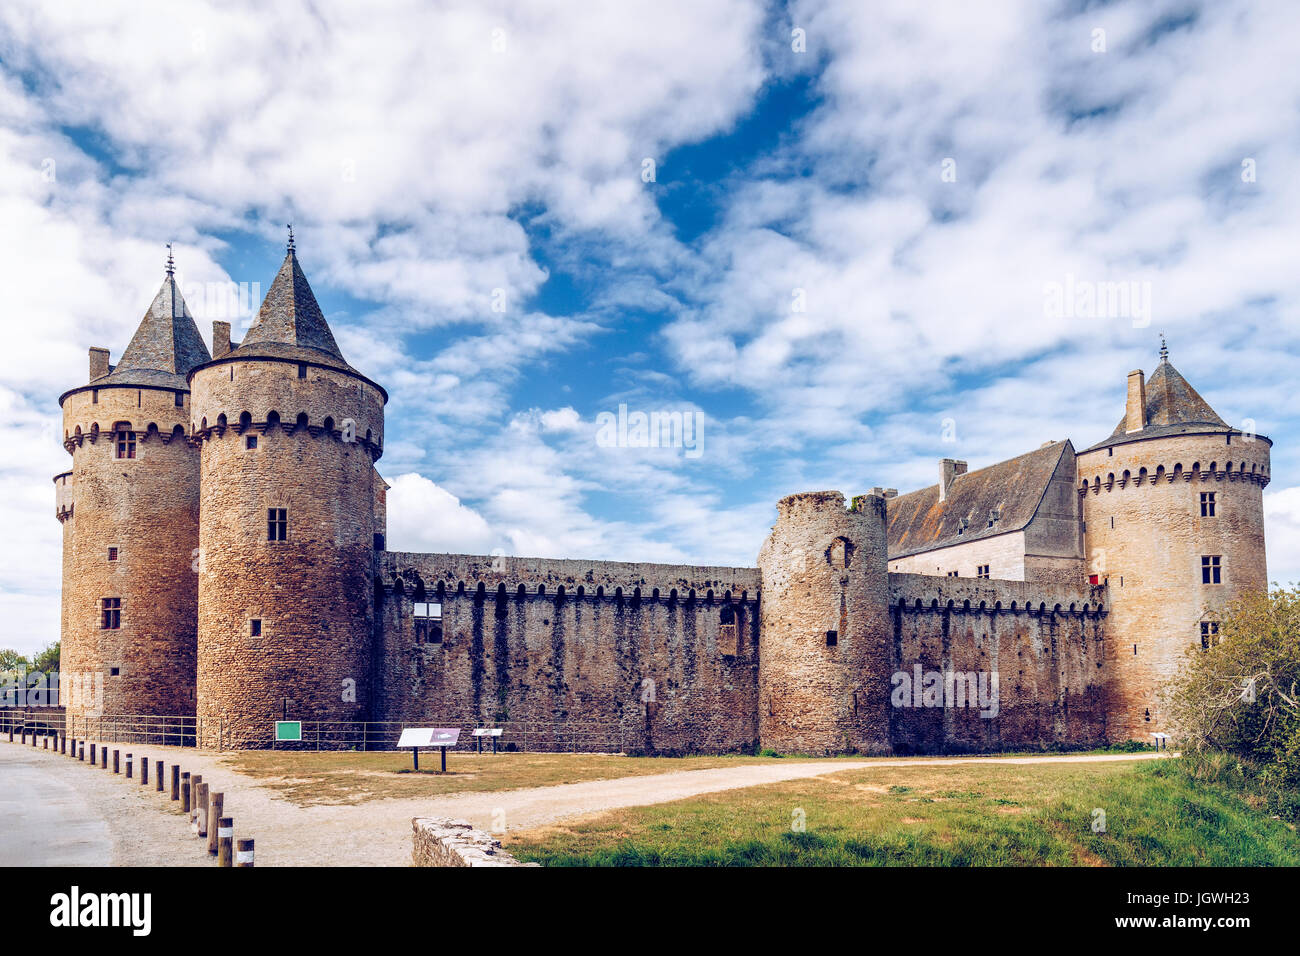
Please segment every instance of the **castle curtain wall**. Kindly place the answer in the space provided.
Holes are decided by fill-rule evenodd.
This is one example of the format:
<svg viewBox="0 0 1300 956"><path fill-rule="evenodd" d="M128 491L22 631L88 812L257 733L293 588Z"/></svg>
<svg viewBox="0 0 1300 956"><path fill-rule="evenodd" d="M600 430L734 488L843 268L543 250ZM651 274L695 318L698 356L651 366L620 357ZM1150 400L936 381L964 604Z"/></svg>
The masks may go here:
<svg viewBox="0 0 1300 956"><path fill-rule="evenodd" d="M381 719L417 723L528 722L534 747L564 746L563 734L579 733L589 743L600 738L631 753L750 752L757 746L758 573L751 569L389 553L381 556L373 681ZM441 621L414 617L415 603L441 604Z"/></svg>
<svg viewBox="0 0 1300 956"><path fill-rule="evenodd" d="M942 579L920 575L890 574L890 599L893 628L892 661L895 674L907 675L909 690L918 675L958 673L988 682L997 674L996 716L981 716L981 707L926 706L921 698L904 695L904 706L891 705L890 739L895 753L980 752L1019 749L1082 748L1106 744L1105 648L1108 589L992 580Z"/></svg>

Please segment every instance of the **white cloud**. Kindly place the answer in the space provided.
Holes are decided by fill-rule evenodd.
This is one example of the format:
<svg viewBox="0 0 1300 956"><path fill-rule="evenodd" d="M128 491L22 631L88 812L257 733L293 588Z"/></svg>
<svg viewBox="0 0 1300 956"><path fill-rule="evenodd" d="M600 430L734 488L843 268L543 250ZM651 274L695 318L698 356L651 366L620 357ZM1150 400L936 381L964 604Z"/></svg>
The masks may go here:
<svg viewBox="0 0 1300 956"><path fill-rule="evenodd" d="M489 554L498 541L488 524L478 512L461 504L460 500L427 478L417 473L405 473L388 480L391 489L387 492L388 548L393 551Z"/></svg>

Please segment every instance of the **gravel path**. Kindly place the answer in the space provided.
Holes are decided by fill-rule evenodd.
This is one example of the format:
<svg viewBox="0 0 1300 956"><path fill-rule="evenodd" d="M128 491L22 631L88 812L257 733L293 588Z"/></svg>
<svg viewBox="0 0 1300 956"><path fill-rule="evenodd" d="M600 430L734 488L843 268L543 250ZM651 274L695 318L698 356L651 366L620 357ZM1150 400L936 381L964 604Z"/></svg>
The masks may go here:
<svg viewBox="0 0 1300 956"><path fill-rule="evenodd" d="M170 764L174 761L225 794L226 813L234 818L235 837L255 837L257 865L332 865L403 866L409 863L411 847L410 820L416 816L447 816L465 819L487 831L500 822L509 830L529 829L567 818L614 809L667 802L701 794L818 776L848 770L890 766L952 766L986 763L1007 764L1082 763L1161 759L1165 754L1083 755L1028 757L896 758L786 762L678 772L510 791L377 800L351 806L296 806L253 778L235 773L220 764L218 754L170 747L132 748L135 752ZM56 788L74 787L89 809L75 811L102 819L111 839L111 862L116 865L213 865L167 796L66 757L5 743L0 748L0 782L7 792L10 767L23 766L28 777L44 769Z"/></svg>

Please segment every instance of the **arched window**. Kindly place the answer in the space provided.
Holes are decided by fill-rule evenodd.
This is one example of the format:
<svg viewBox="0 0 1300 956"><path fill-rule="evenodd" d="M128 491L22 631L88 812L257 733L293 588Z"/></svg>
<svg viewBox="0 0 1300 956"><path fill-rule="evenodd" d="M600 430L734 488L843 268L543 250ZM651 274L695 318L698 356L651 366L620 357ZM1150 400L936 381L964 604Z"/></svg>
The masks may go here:
<svg viewBox="0 0 1300 956"><path fill-rule="evenodd" d="M239 425L241 430L245 429L251 426L252 420L251 414L247 411L243 411L240 416L239 421Z"/></svg>
<svg viewBox="0 0 1300 956"><path fill-rule="evenodd" d="M305 412L301 412L297 415L295 428L304 428L308 427L309 421L308 416Z"/></svg>
<svg viewBox="0 0 1300 956"><path fill-rule="evenodd" d="M278 412L273 410L267 413L267 425L268 429L279 426L281 420Z"/></svg>
<svg viewBox="0 0 1300 956"><path fill-rule="evenodd" d="M332 417L326 417L323 424L324 431L328 435L333 433L334 427L334 421Z"/></svg>
<svg viewBox="0 0 1300 956"><path fill-rule="evenodd" d="M839 569L845 569L849 567L852 559L853 544L844 537L836 537L832 543L827 553L827 558L832 567Z"/></svg>

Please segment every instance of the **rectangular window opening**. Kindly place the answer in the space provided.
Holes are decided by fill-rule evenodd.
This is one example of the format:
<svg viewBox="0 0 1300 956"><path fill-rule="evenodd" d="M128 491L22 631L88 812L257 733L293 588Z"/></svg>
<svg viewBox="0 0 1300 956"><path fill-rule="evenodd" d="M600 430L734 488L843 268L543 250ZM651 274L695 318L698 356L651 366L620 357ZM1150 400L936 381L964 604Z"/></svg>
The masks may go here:
<svg viewBox="0 0 1300 956"><path fill-rule="evenodd" d="M1204 492L1200 494L1200 512L1202 517L1212 517L1216 515L1216 492Z"/></svg>
<svg viewBox="0 0 1300 956"><path fill-rule="evenodd" d="M287 541L287 508L269 508L268 513L268 541L277 542Z"/></svg>
<svg viewBox="0 0 1300 956"><path fill-rule="evenodd" d="M254 435L249 435L245 437L246 450L254 450L258 448L258 437Z"/></svg>
<svg viewBox="0 0 1300 956"><path fill-rule="evenodd" d="M828 630L826 633L826 646L837 646L838 635L836 630Z"/></svg>
<svg viewBox="0 0 1300 956"><path fill-rule="evenodd" d="M1202 584L1221 584L1221 556L1217 555L1206 555L1202 557Z"/></svg>
<svg viewBox="0 0 1300 956"><path fill-rule="evenodd" d="M121 598L102 598L101 603L101 629L111 630L120 628Z"/></svg>
<svg viewBox="0 0 1300 956"><path fill-rule="evenodd" d="M117 562L119 555L119 549L116 547L108 547L108 561L113 562Z"/></svg>
<svg viewBox="0 0 1300 956"><path fill-rule="evenodd" d="M119 459L134 459L136 456L136 433L133 431L118 431L116 438L116 457Z"/></svg>
<svg viewBox="0 0 1300 956"><path fill-rule="evenodd" d="M260 637L262 633L262 621L259 619L250 619L250 636L255 637Z"/></svg>

